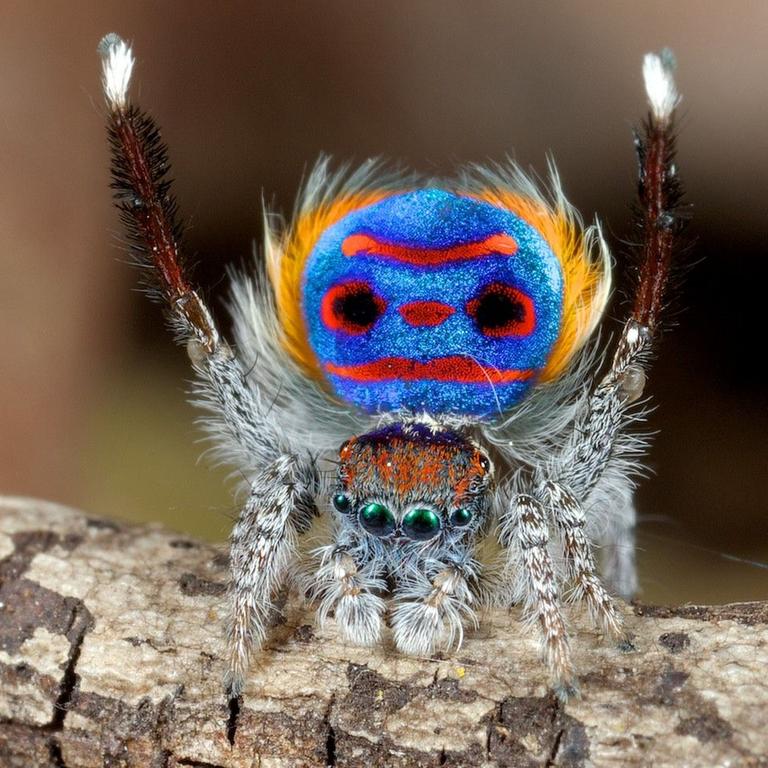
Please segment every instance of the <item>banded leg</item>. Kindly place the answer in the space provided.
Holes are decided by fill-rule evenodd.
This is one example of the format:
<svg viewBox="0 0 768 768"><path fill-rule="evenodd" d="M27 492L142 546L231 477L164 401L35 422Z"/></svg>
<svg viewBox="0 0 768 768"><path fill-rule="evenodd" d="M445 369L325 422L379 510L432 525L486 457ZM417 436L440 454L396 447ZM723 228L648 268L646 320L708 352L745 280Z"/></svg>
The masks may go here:
<svg viewBox="0 0 768 768"><path fill-rule="evenodd" d="M592 393L581 404L569 436L559 454L548 466L537 468L533 486L540 487L552 480L569 489L580 498L585 499L603 476L612 459L622 459L625 453L631 458L637 449L637 441L630 439L622 441L622 431L633 418L628 412L628 406L642 395L645 379L642 363L650 348L651 336L647 329L630 320L626 325L611 368Z"/></svg>
<svg viewBox="0 0 768 768"><path fill-rule="evenodd" d="M398 590L391 620L395 644L400 651L410 655L431 656L439 642L443 642L447 648L459 648L463 642L464 620L477 626L477 618L472 606L474 599L469 583L470 574L467 569L457 564L448 564L431 579L424 574L415 573L409 578L407 584Z"/></svg>
<svg viewBox="0 0 768 768"><path fill-rule="evenodd" d="M318 583L313 590L313 597L319 599L318 620L321 626L326 623L331 612L335 615L336 623L343 638L356 645L367 646L375 645L380 640L386 603L379 595L386 587L385 582L375 570L373 561L360 566L353 555L354 547L344 542L338 542L327 547L317 574Z"/></svg>
<svg viewBox="0 0 768 768"><path fill-rule="evenodd" d="M285 579L287 568L295 554L298 535L307 530L315 513L314 498L317 481L316 469L311 462L286 454L266 467L252 484L249 498L231 536L231 551L230 617L227 633L227 670L224 684L230 697L237 697L242 692L252 652L263 644L273 609L273 597Z"/></svg>
<svg viewBox="0 0 768 768"><path fill-rule="evenodd" d="M551 512L562 536L564 556L567 577L574 585L573 599L577 601L584 600L587 604L592 619L601 629L612 637L619 638L623 636L622 619L610 595L603 586L597 575L591 544L584 532L586 521L583 509L577 500L569 490L558 484L551 482L546 484L544 491Z"/></svg>
<svg viewBox="0 0 768 768"><path fill-rule="evenodd" d="M502 543L510 548L512 556L519 555L521 570L519 585L519 597L522 601L525 618L539 625L542 636L542 650L556 693L564 699L577 692L568 638L564 620L560 609L557 578L547 547L549 542L549 532L545 508L535 497L525 494L514 497L507 520L502 520Z"/></svg>

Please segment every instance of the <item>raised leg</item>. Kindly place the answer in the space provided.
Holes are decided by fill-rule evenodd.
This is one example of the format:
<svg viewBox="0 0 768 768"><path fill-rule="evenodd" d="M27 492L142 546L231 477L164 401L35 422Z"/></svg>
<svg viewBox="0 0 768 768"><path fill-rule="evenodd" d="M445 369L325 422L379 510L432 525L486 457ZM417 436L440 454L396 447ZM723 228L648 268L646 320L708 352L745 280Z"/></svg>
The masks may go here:
<svg viewBox="0 0 768 768"><path fill-rule="evenodd" d="M252 484L249 498L231 536L231 551L230 617L227 634L227 670L224 684L231 698L242 693L252 652L263 644L273 607L273 597L285 579L287 569L295 555L298 536L309 528L315 510L314 497L317 478L314 464L285 454L263 470Z"/></svg>
<svg viewBox="0 0 768 768"><path fill-rule="evenodd" d="M247 384L242 366L227 343L221 338L208 307L189 279L182 244L182 231L172 193L167 152L154 119L130 103L128 93L134 60L131 48L115 35L107 35L99 46L103 61L103 83L108 109L108 132L112 157L112 190L126 231L129 255L140 269L144 286L150 297L162 303L170 325L179 341L185 345L197 375L196 403L209 412L203 424L216 442L222 458L234 460L245 469L261 468L284 453L291 453L296 447L287 444L284 434L269 417L269 406Z"/></svg>
<svg viewBox="0 0 768 768"><path fill-rule="evenodd" d="M251 485L250 496L231 537L231 614L228 632L226 684L230 695L238 695L243 687L251 651L263 643L275 593L295 552L296 537L309 526L319 482L313 459L289 441L258 390L248 387L242 365L216 328L211 312L188 278L181 241L182 233L171 188L167 152L154 120L129 103L128 91L134 60L130 47L116 36L108 35L99 46L103 61L103 82L108 110L108 132L112 154L112 189L126 230L129 254L140 268L148 294L161 302L177 339L184 343L198 378L195 390L196 403L209 413L203 424L216 443L220 458L235 462L244 474L258 473Z"/></svg>
<svg viewBox="0 0 768 768"><path fill-rule="evenodd" d="M668 50L659 55L649 54L644 59L644 77L650 112L642 131L636 135L639 169L637 209L637 228L641 234L638 277L632 309L626 322L610 369L580 409L572 432L555 464L545 469L541 480L553 479L570 490L577 498L585 500L611 461L624 455L630 465L639 446L620 436L632 418L627 407L640 398L644 390L648 360L661 316L676 243L686 218L680 204L682 192L674 159L675 145L674 112L679 100L674 80L674 59Z"/></svg>
<svg viewBox="0 0 768 768"><path fill-rule="evenodd" d="M641 234L638 280L631 312L625 324L610 369L578 407L572 429L555 458L535 470L528 492L548 503L564 537L566 564L576 587L575 594L584 598L597 622L613 635L617 633L616 612L594 573L594 562L585 533L582 506L611 493L617 472L621 487L625 487L645 446L645 440L627 434L627 427L643 415L631 412L629 407L643 395L649 358L662 313L674 248L685 218L680 206L681 190L674 161L674 111L679 99L673 77L674 62L669 51L645 56L644 73L650 113L641 133L635 137L639 163L638 228ZM610 511L613 518L607 525L608 552L608 578L623 596L633 596L637 586L634 565L634 508L628 498Z"/></svg>

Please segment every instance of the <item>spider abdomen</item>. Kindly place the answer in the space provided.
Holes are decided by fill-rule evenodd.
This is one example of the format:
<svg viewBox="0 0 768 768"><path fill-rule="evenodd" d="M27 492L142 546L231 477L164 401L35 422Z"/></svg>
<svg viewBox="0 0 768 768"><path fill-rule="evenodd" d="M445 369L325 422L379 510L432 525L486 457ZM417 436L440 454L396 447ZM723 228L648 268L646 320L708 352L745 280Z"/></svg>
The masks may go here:
<svg viewBox="0 0 768 768"><path fill-rule="evenodd" d="M472 197L435 188L388 195L377 202L350 212L325 229L308 256L303 274L302 304L308 339L322 372L340 397L370 411L407 409L482 415L506 408L523 398L546 364L561 327L563 279L560 263L541 233L515 213Z"/></svg>

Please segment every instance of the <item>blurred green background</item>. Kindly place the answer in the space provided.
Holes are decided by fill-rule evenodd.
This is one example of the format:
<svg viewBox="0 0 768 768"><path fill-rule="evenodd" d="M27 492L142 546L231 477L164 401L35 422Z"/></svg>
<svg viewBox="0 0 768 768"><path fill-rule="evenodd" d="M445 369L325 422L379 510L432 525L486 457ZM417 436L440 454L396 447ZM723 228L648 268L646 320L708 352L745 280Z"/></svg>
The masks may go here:
<svg viewBox="0 0 768 768"><path fill-rule="evenodd" d="M158 520L187 533L223 541L235 514L224 473L201 466L192 409L185 404L186 362L165 331L159 311L134 290L135 276L121 260L117 219L110 206L96 43L109 30L134 41L139 62L135 77L140 102L158 118L171 150L181 209L189 224L187 244L199 263L196 275L226 325L224 267L247 261L261 232L261 198L288 212L302 176L322 151L347 160L382 154L433 175L448 174L458 163L514 156L543 173L547 151L555 156L568 194L587 219L599 212L616 253L621 284L622 240L631 237L628 211L635 184L631 128L644 111L640 65L643 52L669 45L677 52L683 101L679 164L695 212L689 261L696 263L676 292L674 329L665 338L649 384L657 404L650 427L660 430L648 463L654 473L639 490L642 597L663 602L743 600L768 597L768 570L723 555L768 562L768 393L761 365L766 346L768 111L766 93L768 6L762 2L647 2L637 5L580 0L573 2L372 2L11 2L3 0L0 9L0 317L5 332L0 367L0 491L49 498L100 514L135 520ZM615 330L622 309L617 303L606 323Z"/></svg>

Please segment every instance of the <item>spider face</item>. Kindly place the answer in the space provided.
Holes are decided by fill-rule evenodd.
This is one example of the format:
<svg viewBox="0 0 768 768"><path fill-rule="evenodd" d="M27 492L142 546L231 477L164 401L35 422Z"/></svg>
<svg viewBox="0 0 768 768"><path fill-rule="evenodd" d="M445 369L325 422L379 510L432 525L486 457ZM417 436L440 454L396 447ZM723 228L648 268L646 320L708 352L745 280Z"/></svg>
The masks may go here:
<svg viewBox="0 0 768 768"><path fill-rule="evenodd" d="M307 261L303 281L303 307L309 340L324 373L340 397L370 411L408 410L482 415L502 410L519 401L535 382L557 338L561 323L563 280L559 262L541 235L517 215L483 201L434 188L394 195L344 216L323 233Z"/></svg>
<svg viewBox="0 0 768 768"><path fill-rule="evenodd" d="M340 450L339 488L332 498L332 506L369 535L397 545L436 540L441 536L459 537L478 528L485 516L493 473L489 457L466 437L445 429L434 431L423 423L396 423L347 441Z"/></svg>

